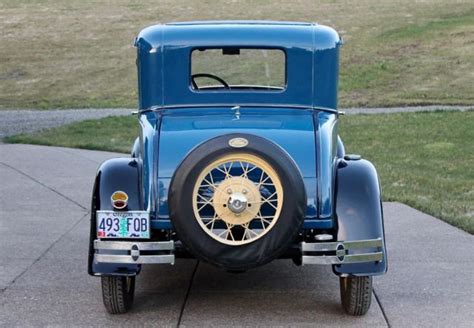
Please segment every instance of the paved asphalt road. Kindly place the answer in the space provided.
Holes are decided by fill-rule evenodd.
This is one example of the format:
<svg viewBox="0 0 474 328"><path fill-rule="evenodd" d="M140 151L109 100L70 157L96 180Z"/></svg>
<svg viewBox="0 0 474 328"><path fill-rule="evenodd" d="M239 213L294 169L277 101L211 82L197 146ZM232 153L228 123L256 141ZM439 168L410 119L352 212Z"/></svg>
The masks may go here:
<svg viewBox="0 0 474 328"><path fill-rule="evenodd" d="M102 304L99 278L87 276L86 269L90 195L95 172L100 162L116 155L112 153L27 145L0 145L0 327L20 326L175 326L179 323L184 326L234 325L245 326L301 326L412 327L474 327L474 261L472 236L439 220L399 203L384 203L386 234L389 256L389 271L387 275L375 278L375 296L369 314L360 318L349 317L342 312L339 303L338 278L331 273L330 268L313 266L296 267L289 261L281 260L243 274L230 274L194 260L178 260L175 266L146 266L138 280L135 308L129 314L118 316L107 315Z"/></svg>
<svg viewBox="0 0 474 328"><path fill-rule="evenodd" d="M11 135L22 133L28 133L44 129L58 126L78 121L90 119L97 119L109 116L122 116L129 115L136 109L118 108L106 108L100 109L91 108L87 109L37 110L27 110L23 109L19 110L0 110L0 138ZM432 106L396 107L386 108L354 108L342 109L347 115L358 114L377 114L403 112L414 112L443 110L460 111L473 110L474 106L448 106L434 105Z"/></svg>

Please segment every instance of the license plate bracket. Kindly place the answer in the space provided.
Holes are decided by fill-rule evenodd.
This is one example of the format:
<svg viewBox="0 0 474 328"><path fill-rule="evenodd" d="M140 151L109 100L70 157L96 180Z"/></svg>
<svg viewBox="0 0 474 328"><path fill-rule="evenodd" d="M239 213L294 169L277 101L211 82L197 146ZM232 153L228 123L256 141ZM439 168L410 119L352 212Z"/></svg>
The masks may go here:
<svg viewBox="0 0 474 328"><path fill-rule="evenodd" d="M149 212L145 211L101 211L96 211L96 220L97 224L96 229L98 238L103 239L111 238L142 239L150 239L150 219Z"/></svg>

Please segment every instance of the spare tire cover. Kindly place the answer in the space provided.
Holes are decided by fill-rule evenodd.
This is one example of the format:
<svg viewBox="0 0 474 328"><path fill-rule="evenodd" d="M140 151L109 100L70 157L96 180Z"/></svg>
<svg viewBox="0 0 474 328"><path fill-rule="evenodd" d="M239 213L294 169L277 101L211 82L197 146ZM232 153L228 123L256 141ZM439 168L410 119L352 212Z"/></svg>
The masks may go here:
<svg viewBox="0 0 474 328"><path fill-rule="evenodd" d="M284 253L295 239L302 226L306 205L306 196L303 180L299 171L292 159L278 146L263 138L247 134L230 134L211 139L195 148L182 162L173 176L169 191L169 203L170 217L179 238L188 250L199 259L230 270L244 270L267 263Z"/></svg>

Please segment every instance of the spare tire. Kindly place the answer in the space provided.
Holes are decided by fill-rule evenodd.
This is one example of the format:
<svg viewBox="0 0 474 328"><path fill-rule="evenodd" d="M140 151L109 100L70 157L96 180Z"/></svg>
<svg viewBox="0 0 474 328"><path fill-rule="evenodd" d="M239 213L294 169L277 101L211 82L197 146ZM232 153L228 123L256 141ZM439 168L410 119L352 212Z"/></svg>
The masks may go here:
<svg viewBox="0 0 474 328"><path fill-rule="evenodd" d="M292 159L278 146L263 138L247 134L229 134L212 139L196 147L183 161L177 169L171 181L169 192L169 203L170 217L179 238L187 249L198 258L217 266L232 270L244 270L264 264L278 257L285 252L295 239L303 223L306 206L306 196L303 180L299 171Z"/></svg>

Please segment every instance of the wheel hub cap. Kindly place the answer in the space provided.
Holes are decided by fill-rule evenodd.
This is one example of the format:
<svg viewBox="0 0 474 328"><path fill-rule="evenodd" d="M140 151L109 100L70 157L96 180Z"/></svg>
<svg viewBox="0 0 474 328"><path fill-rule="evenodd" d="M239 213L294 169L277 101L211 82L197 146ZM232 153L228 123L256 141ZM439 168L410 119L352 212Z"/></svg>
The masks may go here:
<svg viewBox="0 0 474 328"><path fill-rule="evenodd" d="M243 212L247 207L247 198L241 193L234 193L229 197L228 204L229 209L234 213L238 214L239 213Z"/></svg>

